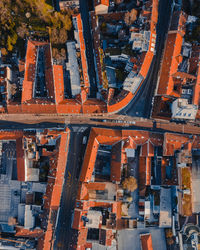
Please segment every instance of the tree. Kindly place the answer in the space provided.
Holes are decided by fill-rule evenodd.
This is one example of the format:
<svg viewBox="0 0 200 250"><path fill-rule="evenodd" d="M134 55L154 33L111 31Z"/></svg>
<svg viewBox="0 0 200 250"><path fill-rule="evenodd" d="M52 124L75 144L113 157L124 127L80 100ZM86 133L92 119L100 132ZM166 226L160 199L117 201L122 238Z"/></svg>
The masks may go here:
<svg viewBox="0 0 200 250"><path fill-rule="evenodd" d="M17 30L16 30L19 37L24 38L27 34L28 36L28 30L25 23L22 23L21 26L18 27Z"/></svg>
<svg viewBox="0 0 200 250"><path fill-rule="evenodd" d="M71 15L69 12L63 13L55 11L51 5L51 0L1 0L0 3L0 48L5 48L5 51L12 51L16 46L19 50L19 44L17 40L23 39L28 36L30 31L41 32L45 32L49 33L52 43L57 44L63 44L68 40L67 33L72 27Z"/></svg>
<svg viewBox="0 0 200 250"><path fill-rule="evenodd" d="M167 241L168 246L169 245L173 245L174 243L174 242L173 238L168 238Z"/></svg>
<svg viewBox="0 0 200 250"><path fill-rule="evenodd" d="M2 55L4 55L4 56L8 54L7 50L5 49L7 48L2 48L1 51Z"/></svg>
<svg viewBox="0 0 200 250"><path fill-rule="evenodd" d="M52 28L51 30L50 39L51 37L51 42L54 44L59 44L59 32L57 28Z"/></svg>
<svg viewBox="0 0 200 250"><path fill-rule="evenodd" d="M133 24L137 17L137 10L136 9L132 9L131 11L126 13L124 19L125 23L128 25L129 25Z"/></svg>
<svg viewBox="0 0 200 250"><path fill-rule="evenodd" d="M61 57L64 61L66 58L66 51L63 47L60 52Z"/></svg>
<svg viewBox="0 0 200 250"><path fill-rule="evenodd" d="M132 196L128 196L126 199L127 202L131 203L133 200Z"/></svg>
<svg viewBox="0 0 200 250"><path fill-rule="evenodd" d="M57 48L53 48L52 50L52 54L53 58L56 58L58 53L59 53L59 52Z"/></svg>
<svg viewBox="0 0 200 250"><path fill-rule="evenodd" d="M166 229L166 238L170 238L173 237L173 234L171 229Z"/></svg>
<svg viewBox="0 0 200 250"><path fill-rule="evenodd" d="M124 189L128 189L127 190L132 192L136 190L138 186L137 183L137 181L135 177L131 176L131 177L126 178L123 182L122 184Z"/></svg>
<svg viewBox="0 0 200 250"><path fill-rule="evenodd" d="M63 28L62 27L59 31L59 43L63 44L66 43L68 37L67 36L67 31Z"/></svg>

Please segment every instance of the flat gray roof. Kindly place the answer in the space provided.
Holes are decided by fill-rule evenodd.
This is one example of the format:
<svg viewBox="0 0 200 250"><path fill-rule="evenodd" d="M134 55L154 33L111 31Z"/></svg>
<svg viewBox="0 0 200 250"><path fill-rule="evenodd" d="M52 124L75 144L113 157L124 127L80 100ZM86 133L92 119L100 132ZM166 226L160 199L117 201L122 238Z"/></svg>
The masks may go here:
<svg viewBox="0 0 200 250"><path fill-rule="evenodd" d="M81 92L80 81L79 69L77 60L76 51L75 42L67 42L66 45L67 45L68 57L67 69L68 69L70 73L70 77L71 87L72 95L74 96L80 93Z"/></svg>
<svg viewBox="0 0 200 250"><path fill-rule="evenodd" d="M153 249L158 250L166 250L166 243L165 238L164 229L158 228L146 228L142 229L136 228L138 229L131 229L119 230L118 233L118 249L123 250L141 250L141 247L140 234L146 233L150 233L152 237L152 241Z"/></svg>

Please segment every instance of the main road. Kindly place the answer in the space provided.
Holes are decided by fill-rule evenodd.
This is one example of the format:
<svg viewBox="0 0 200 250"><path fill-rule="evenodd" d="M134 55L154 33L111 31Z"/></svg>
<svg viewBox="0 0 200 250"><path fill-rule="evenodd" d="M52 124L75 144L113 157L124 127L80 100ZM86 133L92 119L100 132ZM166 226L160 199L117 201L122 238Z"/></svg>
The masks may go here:
<svg viewBox="0 0 200 250"><path fill-rule="evenodd" d="M151 114L152 101L156 87L158 75L162 58L162 55L167 34L172 11L173 4L172 0L160 0L159 2L157 30L156 49L156 54L154 57L148 73L146 78L143 84L133 100L121 111L118 113L126 115L142 117L149 118Z"/></svg>
<svg viewBox="0 0 200 250"><path fill-rule="evenodd" d="M181 133L186 133L191 134L200 135L200 123L194 122L196 123L180 124L176 124L175 122L171 122L163 120L155 119L148 119L137 117L126 116L117 114L113 115L107 114L101 115L92 114L90 115L78 114L74 116L65 114L62 115L58 114L53 115L51 114L38 115L30 114L18 114L17 116L12 114L5 114L0 116L0 130L16 130L33 129L31 130L48 128L55 129L64 129L66 126L75 124L78 126L85 126L92 127L92 126L120 128L125 127L131 129L139 129L141 130L150 129L157 132L161 131Z"/></svg>
<svg viewBox="0 0 200 250"><path fill-rule="evenodd" d="M88 132L86 127L69 126L70 130L71 130L69 148L66 167L62 194L58 216L56 230L54 234L54 241L53 250L65 250L70 249L69 243L71 240L71 225L73 218L73 213L76 197L78 185L77 186L81 166L81 162L82 162L86 145L82 143L84 136L88 136Z"/></svg>

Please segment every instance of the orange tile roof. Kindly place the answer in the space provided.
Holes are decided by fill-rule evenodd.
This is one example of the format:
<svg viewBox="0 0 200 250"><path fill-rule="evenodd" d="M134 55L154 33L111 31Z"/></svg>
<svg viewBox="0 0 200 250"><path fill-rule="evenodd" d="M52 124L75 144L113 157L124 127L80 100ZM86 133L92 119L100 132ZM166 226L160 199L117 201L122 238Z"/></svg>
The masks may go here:
<svg viewBox="0 0 200 250"><path fill-rule="evenodd" d="M63 66L61 65L53 65L54 84L55 88L55 100L56 104L57 104L61 103L64 99L64 87Z"/></svg>
<svg viewBox="0 0 200 250"><path fill-rule="evenodd" d="M166 95L171 95L174 91L174 83L172 75L177 72L179 61L177 61L177 56L179 56L181 52L181 50L183 38L179 32L175 33L169 34L167 40L162 63L158 89L157 94Z"/></svg>
<svg viewBox="0 0 200 250"><path fill-rule="evenodd" d="M132 93L133 92L129 92L122 100L115 103L116 104L108 105L107 109L109 113L116 112L121 110L125 107L130 103L134 96Z"/></svg>
<svg viewBox="0 0 200 250"><path fill-rule="evenodd" d="M36 67L35 69L36 60L37 50L35 46L31 40L28 40L26 55L26 58L25 71L23 84L22 95L22 103L27 101L31 99L33 94L33 83L35 79L35 73Z"/></svg>
<svg viewBox="0 0 200 250"><path fill-rule="evenodd" d="M183 145L186 144L192 140L194 139L190 139L189 136L185 135L173 134L169 133L165 133L164 138L164 148L163 155L170 156L170 155L174 155L174 153L176 150L180 150Z"/></svg>
<svg viewBox="0 0 200 250"><path fill-rule="evenodd" d="M107 106L105 102L97 99L86 99L88 100L84 102L82 106L83 113L103 113L107 112Z"/></svg>
<svg viewBox="0 0 200 250"><path fill-rule="evenodd" d="M35 103L29 104L30 103L24 104L22 104L21 107L22 113L26 113L37 114L44 113L49 114L56 113L56 105L50 104L46 104L44 101L44 104L40 103L36 104ZM18 108L16 109L14 110L17 111L18 111L19 108Z"/></svg>
<svg viewBox="0 0 200 250"><path fill-rule="evenodd" d="M146 176L147 170L147 158L145 157L141 157L143 156L139 157L139 188L143 188L146 184L147 186L147 174Z"/></svg>
<svg viewBox="0 0 200 250"><path fill-rule="evenodd" d="M95 7L100 4L101 4L105 5L109 7L109 0L94 0L94 5Z"/></svg>
<svg viewBox="0 0 200 250"><path fill-rule="evenodd" d="M178 68L179 63L182 61L181 51L183 40L184 34L185 36L185 30L184 32L186 19L184 12L178 12L174 13L174 17L178 17L176 16L179 15L178 25L177 30L173 30L169 31L164 52L163 60L162 62L160 76L158 89L157 94L160 95L169 95L179 97L180 95L181 94L175 92L174 89L174 81L173 77L176 76ZM184 75L183 73L182 76Z"/></svg>
<svg viewBox="0 0 200 250"><path fill-rule="evenodd" d="M23 72L25 69L25 62L23 60L19 60L19 65L18 63L19 71L19 72Z"/></svg>
<svg viewBox="0 0 200 250"><path fill-rule="evenodd" d="M23 83L22 98L22 103L27 102L25 101L30 100L32 99L33 91L33 83L32 81L28 81L24 80Z"/></svg>
<svg viewBox="0 0 200 250"><path fill-rule="evenodd" d="M25 181L25 170L24 153L22 139L22 137L16 140L16 148L17 164L17 177L19 181Z"/></svg>
<svg viewBox="0 0 200 250"><path fill-rule="evenodd" d="M142 65L139 73L145 78L146 78L148 72L153 58L154 56L154 54L152 52L148 51L147 52L145 56L144 61Z"/></svg>
<svg viewBox="0 0 200 250"><path fill-rule="evenodd" d="M88 72L88 68L86 56L85 52L86 50L84 38L83 32L83 28L82 24L81 15L79 14L77 15L76 16L77 24L78 28L78 32L79 36L80 46L81 58L83 74L84 82L85 87L90 87Z"/></svg>
<svg viewBox="0 0 200 250"><path fill-rule="evenodd" d="M37 238L41 237L44 233L42 229L37 229L31 230L20 227L18 227L17 225L16 230L15 236L18 237L24 237Z"/></svg>
<svg viewBox="0 0 200 250"><path fill-rule="evenodd" d="M23 131L15 130L17 131L2 131L1 129L0 134L0 140L15 140L22 137L23 135Z"/></svg>
<svg viewBox="0 0 200 250"><path fill-rule="evenodd" d="M197 72L197 76L196 83L194 87L193 102L193 104L198 105L200 104L200 66L199 64Z"/></svg>
<svg viewBox="0 0 200 250"><path fill-rule="evenodd" d="M98 150L99 144L95 137L96 135L93 129L92 129L90 133L90 143L87 144L87 146L84 159L81 173L80 177L80 181L85 182L89 181L91 178L92 174L96 159L97 152Z"/></svg>
<svg viewBox="0 0 200 250"><path fill-rule="evenodd" d="M142 248L142 250L153 250L152 239L151 234L147 233L148 234L141 234L140 237Z"/></svg>
<svg viewBox="0 0 200 250"><path fill-rule="evenodd" d="M86 216L87 215L87 211L84 211L79 209L75 209L74 214L74 216L72 228L75 229L80 230L84 228L85 228L84 223L83 219L82 221L82 216Z"/></svg>
<svg viewBox="0 0 200 250"><path fill-rule="evenodd" d="M122 161L118 162L113 159L111 161L111 167L110 180L114 182L120 182L121 178L121 162Z"/></svg>
<svg viewBox="0 0 200 250"><path fill-rule="evenodd" d="M160 137L155 133L151 133L147 131L139 131L121 130L123 131L118 130L104 129L96 128L92 128L89 139L90 143L88 143L83 163L82 171L81 173L80 180L86 182L90 180L92 175L96 159L99 144L108 145L112 145L119 141L123 139L124 140L128 138L132 143L134 147L135 149L136 145L142 145L141 154L141 155L148 156L153 156L154 154L154 145L158 146L162 146L163 142L163 138L162 134ZM117 164L119 172L115 172L116 176L114 175L116 179L120 179L120 166L121 162Z"/></svg>
<svg viewBox="0 0 200 250"><path fill-rule="evenodd" d="M77 247L78 245L77 250L85 250L85 249L84 245L86 244L88 229L89 228L85 228L79 231L78 232Z"/></svg>
<svg viewBox="0 0 200 250"><path fill-rule="evenodd" d="M153 26L152 28L153 24L156 24L158 19L158 8L159 0L154 0L150 1L152 2L152 9L151 13L152 11L151 18L151 26L152 24L151 28L151 32L152 31L156 32L155 31Z"/></svg>
<svg viewBox="0 0 200 250"><path fill-rule="evenodd" d="M154 154L154 148L151 142L149 141L147 142L141 146L141 154L140 152L141 156L153 156Z"/></svg>
<svg viewBox="0 0 200 250"><path fill-rule="evenodd" d="M176 72L171 76L178 78L184 79L185 78L194 80L197 78L195 76L184 72Z"/></svg>
<svg viewBox="0 0 200 250"><path fill-rule="evenodd" d="M53 231L55 225L52 224L51 219L51 213L59 208L62 190L65 170L68 151L69 143L69 138L70 134L68 129L66 132L61 133L61 137L60 142L58 156L57 161L54 160L53 165L56 165L56 168L55 179L50 176L49 176L48 180L48 184L46 190L44 205L45 208L50 210L48 217L47 231L46 232L44 238L44 248L42 249L51 249Z"/></svg>
<svg viewBox="0 0 200 250"><path fill-rule="evenodd" d="M23 85L21 102L24 103L33 98L33 86L35 79L36 68L37 54L38 46L45 46L45 66L46 64L45 73L45 77L48 94L54 98L53 83L53 78L51 60L50 44L46 42L43 42L28 40L26 55L25 70Z"/></svg>
<svg viewBox="0 0 200 250"><path fill-rule="evenodd" d="M105 190L106 184L101 182L91 182L86 184L87 189L92 190Z"/></svg>
<svg viewBox="0 0 200 250"><path fill-rule="evenodd" d="M151 159L152 158L148 157L146 159L146 185L150 185L151 183Z"/></svg>
<svg viewBox="0 0 200 250"><path fill-rule="evenodd" d="M90 201L89 190L103 190L106 188L106 184L102 182L100 183L91 181L91 176L93 171L99 144L112 144L122 140L125 142L121 152L124 153L126 148L131 146L131 142L134 149L136 145L146 146L146 151L145 156L139 156L139 192L142 197L145 193L146 185L151 185L151 158L154 154L154 146L164 146L163 154L174 155L175 151L179 149L183 146L190 150L193 148L200 148L200 136L193 136L193 137L185 135L169 133L161 134L147 131L127 130L121 130L97 128L92 128L90 134L83 163L83 167L81 173L79 189L77 197L75 217L73 227L79 230L81 235L83 231L84 238L83 236L77 245L77 249L85 247L87 236L85 232L85 228L81 219L83 215L86 215L88 210L93 207L102 207L111 208L111 211L116 214L116 219L119 226L121 215L121 201L106 202L106 200L96 202L92 197ZM153 249L152 244L151 235L147 234L141 236L142 249ZM111 243L108 238L107 244ZM115 156L112 160L116 160Z"/></svg>
<svg viewBox="0 0 200 250"><path fill-rule="evenodd" d="M152 3L152 9L151 18L150 29L151 33L148 51L147 52L145 55L145 57L140 69L139 74L144 77L144 80L146 77L152 62L154 55L154 54L151 50L152 45L153 47L153 43L155 47L156 28L156 26L158 18L158 0L153 0ZM110 113L122 110L123 108L127 106L134 97L138 91L141 86L143 82L144 81L142 81L136 92L133 94L130 92L122 99L114 104L111 105L110 106L108 102L108 108L107 108Z"/></svg>
<svg viewBox="0 0 200 250"><path fill-rule="evenodd" d="M111 229L101 229L99 233L99 240L100 244L107 246L112 246L112 242L114 238L113 230Z"/></svg>

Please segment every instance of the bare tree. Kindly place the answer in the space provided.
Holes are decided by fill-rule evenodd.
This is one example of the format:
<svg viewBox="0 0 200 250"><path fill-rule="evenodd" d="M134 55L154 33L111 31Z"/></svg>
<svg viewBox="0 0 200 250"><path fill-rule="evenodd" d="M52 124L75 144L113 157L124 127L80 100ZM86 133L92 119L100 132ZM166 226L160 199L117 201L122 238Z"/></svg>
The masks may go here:
<svg viewBox="0 0 200 250"><path fill-rule="evenodd" d="M127 190L132 192L136 190L137 188L138 187L136 178L135 178L131 176L131 177L126 178L123 182L122 184L124 189L128 189Z"/></svg>
<svg viewBox="0 0 200 250"><path fill-rule="evenodd" d="M137 18L137 10L133 9L131 11L126 13L124 19L125 23L128 25L130 25L134 23L134 22Z"/></svg>

